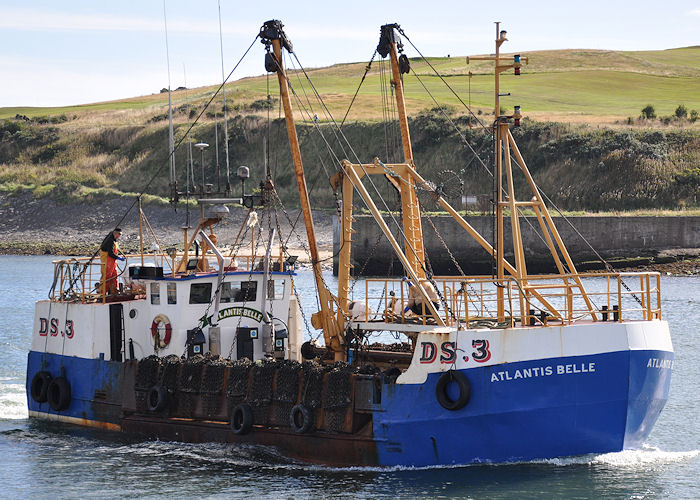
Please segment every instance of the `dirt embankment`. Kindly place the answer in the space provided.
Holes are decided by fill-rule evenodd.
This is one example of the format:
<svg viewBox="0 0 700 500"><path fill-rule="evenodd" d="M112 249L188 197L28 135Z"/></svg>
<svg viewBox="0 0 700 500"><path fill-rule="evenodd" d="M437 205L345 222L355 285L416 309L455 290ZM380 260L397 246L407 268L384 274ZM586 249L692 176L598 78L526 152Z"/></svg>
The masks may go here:
<svg viewBox="0 0 700 500"><path fill-rule="evenodd" d="M98 204L61 205L48 198L35 199L29 194L9 196L0 192L0 254L52 255L92 255L98 248L105 235L118 224L123 228L124 233L120 242L123 250L129 252L137 252L139 246L137 209L135 200L130 198L113 198ZM162 249L173 247L181 249L184 245L182 227L187 221L187 211L181 208L176 212L171 206L149 205L144 207L144 213ZM301 263L308 263L310 259L306 244L306 234L303 221L297 209L288 213L278 212L279 229L290 254L297 255ZM624 261L614 264L617 270L648 270L677 275L700 275L700 255L686 255L653 263L630 262L627 266ZM314 214L315 227L321 258L326 269L332 266L333 238L332 223L336 213L317 210ZM225 247L233 244L248 213L247 209L232 209L230 214L215 227L219 245ZM260 224L266 231L270 224L263 211L258 211ZM200 217L198 209L190 212L191 226L195 226ZM144 240L148 249L152 241L149 231L144 227ZM241 254L249 254L248 248L240 250ZM248 232L245 241L250 241ZM263 252L260 245L257 252ZM271 223L277 225L273 217Z"/></svg>
<svg viewBox="0 0 700 500"><path fill-rule="evenodd" d="M136 201L131 198L113 198L98 204L60 205L48 198L35 199L29 194L10 196L0 193L0 254L17 254L90 255L98 249L101 242L111 229L118 225L124 230L119 246L126 252L137 252L139 247L139 231ZM142 209L162 249L173 247L182 249L184 245L182 226L186 224L187 212L183 207L175 211L172 206L148 205ZM264 212L258 211L260 225L264 230L263 237L267 239L267 228L278 225L290 254L298 255L300 262L309 262L304 224L298 210L292 210L288 213L278 212L277 221L272 216L271 221ZM335 214L327 212L314 212L315 227L322 260L330 267L332 252L332 220ZM248 213L247 209L232 209L230 214L215 227L219 246L229 246L233 244ZM194 228L199 220L199 209L190 211L190 225ZM146 252L153 240L150 231L143 227ZM249 248L241 249L241 254L249 254ZM244 240L250 243L250 230ZM260 243L257 252L263 251Z"/></svg>

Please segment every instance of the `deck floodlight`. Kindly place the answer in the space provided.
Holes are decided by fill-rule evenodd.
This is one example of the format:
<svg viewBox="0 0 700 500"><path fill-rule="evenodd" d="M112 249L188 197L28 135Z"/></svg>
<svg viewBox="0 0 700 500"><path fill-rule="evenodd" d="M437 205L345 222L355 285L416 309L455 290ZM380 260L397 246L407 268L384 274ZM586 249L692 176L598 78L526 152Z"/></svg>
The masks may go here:
<svg viewBox="0 0 700 500"><path fill-rule="evenodd" d="M237 176L241 182L241 198L245 198L245 182L250 176L250 169L246 166L239 166L237 170Z"/></svg>
<svg viewBox="0 0 700 500"><path fill-rule="evenodd" d="M242 180L246 179L250 177L250 172L248 167L246 166L239 166L237 170L237 176Z"/></svg>
<svg viewBox="0 0 700 500"><path fill-rule="evenodd" d="M210 217L215 218L221 219L225 217L230 213L229 208L224 205L220 204L218 205L214 205L210 210Z"/></svg>
<svg viewBox="0 0 700 500"><path fill-rule="evenodd" d="M290 255L285 261L285 269L293 269L296 262L298 258L298 256L294 255Z"/></svg>

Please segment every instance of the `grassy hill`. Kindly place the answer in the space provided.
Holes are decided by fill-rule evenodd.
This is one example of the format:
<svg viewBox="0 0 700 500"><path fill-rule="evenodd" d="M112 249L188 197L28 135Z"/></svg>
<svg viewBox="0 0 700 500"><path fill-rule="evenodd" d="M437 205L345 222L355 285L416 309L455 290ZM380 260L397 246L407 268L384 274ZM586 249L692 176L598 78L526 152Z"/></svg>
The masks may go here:
<svg viewBox="0 0 700 500"><path fill-rule="evenodd" d="M653 104L660 115L670 115L679 104L685 104L689 109L700 108L700 46L658 51L633 51L572 50L538 51L522 55L530 58L519 77L507 73L502 76L502 91L512 93L511 97L502 99L505 107L520 104L526 115L567 117L582 116L617 118L636 117L644 105ZM445 78L465 102L490 113L493 105L493 90L492 63L480 61L466 65L466 57L428 58L429 63ZM366 61L306 70L336 118L343 116L365 70ZM89 113L148 110L153 111L167 107L167 94L154 94L109 102L53 108L10 107L0 108L0 118L11 118L18 114L34 117L44 115L81 115ZM459 105L459 101L442 84L427 62L412 59L413 72L405 77L406 96L412 113L436 106L424 89L421 80L441 104ZM375 61L365 81L350 115L351 119L380 120L380 95L381 62ZM241 108L267 96L267 76L260 76L235 81L227 85L227 93L233 106ZM176 107L189 103L201 105L218 86L212 86L174 93ZM293 72L290 79L293 86L298 81ZM273 89L276 83L273 77L271 83ZM470 91L469 72L472 74Z"/></svg>
<svg viewBox="0 0 700 500"><path fill-rule="evenodd" d="M517 132L525 157L537 179L563 208L588 210L697 207L700 193L700 122L672 117L678 104L700 111L700 46L660 51L632 52L585 50L542 51L531 53L521 76L502 75L501 90L512 94L501 103L507 110L519 104L528 119ZM156 173L161 172L146 192L156 195L167 195L167 93L63 108L0 108L0 192L30 191L36 197L48 196L61 201L94 200L127 192L139 192ZM416 160L427 177L449 170L459 173L468 193L489 193L490 181L461 138L466 137L474 149L481 150L484 163L488 164L489 137L470 126L464 107L431 69L431 64L466 103L470 103L478 118L489 124L493 98L491 66L483 61L467 65L465 56L412 61L413 73L404 76ZM284 126L279 119L278 100L267 110L268 76L241 79L227 85L231 168L246 164L254 168L254 182L260 179L264 162L262 139L269 138L269 151L278 187L287 202L294 200L293 176ZM365 162L376 156L388 161L397 161L395 127L383 125L382 94L388 68L375 61L342 128ZM222 118L222 102L218 97L207 111L203 106L217 86L174 92L176 142L182 138L196 116L203 115L192 131L191 140L211 143L205 161L213 180L215 121ZM362 62L306 70L336 120L342 120L368 63ZM313 132L313 114L325 122L320 106L304 114L295 100L303 154L310 177L320 185L336 167ZM302 103L313 91L294 72L289 79ZM312 195L317 205L333 207L334 199L325 187ZM176 153L181 185L185 183L183 167L188 161L187 146ZM661 119L639 120L640 109L651 103ZM450 120L437 110L432 96L449 111ZM219 122L218 144L223 152L223 131ZM276 89L276 77L269 76L270 89ZM195 152L195 169L199 172L199 153ZM453 130L450 121L458 124L459 134ZM335 146L340 158L347 156ZM387 147L386 137L394 139Z"/></svg>

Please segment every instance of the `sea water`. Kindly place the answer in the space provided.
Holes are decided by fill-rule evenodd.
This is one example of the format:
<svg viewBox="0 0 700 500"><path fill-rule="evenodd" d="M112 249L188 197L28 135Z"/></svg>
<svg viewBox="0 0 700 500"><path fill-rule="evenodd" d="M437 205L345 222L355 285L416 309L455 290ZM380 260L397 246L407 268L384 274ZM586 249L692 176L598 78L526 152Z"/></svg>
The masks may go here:
<svg viewBox="0 0 700 500"><path fill-rule="evenodd" d="M119 434L27 419L25 384L26 358L31 338L34 302L46 297L53 278L52 257L0 256L0 479L0 498L146 498L150 497L253 498L524 498L675 498L700 499L700 346L698 342L700 322L700 277L662 277L663 317L669 322L676 354L669 400L646 445L640 450L509 464L424 468L359 468L343 469L304 465L281 456L272 448L223 444L189 444L136 440ZM302 270L295 279L307 317L316 309L312 273ZM329 287L337 282L327 275ZM355 289L365 289L361 280Z"/></svg>

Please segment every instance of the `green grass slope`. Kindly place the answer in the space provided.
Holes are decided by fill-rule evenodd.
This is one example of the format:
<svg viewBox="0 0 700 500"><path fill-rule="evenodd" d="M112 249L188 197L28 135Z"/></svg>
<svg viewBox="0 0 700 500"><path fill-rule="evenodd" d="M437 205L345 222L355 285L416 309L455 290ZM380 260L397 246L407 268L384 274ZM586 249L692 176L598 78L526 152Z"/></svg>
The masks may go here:
<svg viewBox="0 0 700 500"><path fill-rule="evenodd" d="M574 210L684 209L697 207L700 196L700 121L672 117L678 104L700 111L700 46L661 51L639 52L572 50L532 52L521 76L503 74L500 91L512 93L501 102L506 110L518 104L529 119L513 132L535 177L560 207ZM143 190L153 196L167 196L167 93L61 108L1 108L0 116L0 192L27 192L65 202L92 201ZM471 104L477 119L488 125L492 121L493 79L489 62L466 63L465 56L412 61L413 72L404 77L416 165L428 179L438 179L443 171L455 172L465 184L465 194L488 194L492 182L479 163L490 164L491 137L471 127L465 108L441 80L445 79L464 102ZM263 174L263 140L268 138L268 150L277 186L286 204L297 201L285 126L279 115L279 100L267 101L268 76L241 79L227 85L227 95L230 162L233 173L240 164L252 167L255 186ZM402 161L395 123L383 123L388 67L377 60L372 66L342 130L363 162L371 162L375 156L389 162ZM326 118L318 105L306 112L299 106L313 93L298 73L292 73L289 80L296 93L293 99L304 161L313 186L312 200L317 207L335 206L326 178L338 168L313 129L314 113L322 123ZM205 159L208 182L214 182L215 127L218 122L218 145L223 156L222 100L216 99L208 109L203 108L216 86L174 92L175 140L180 142L196 117L202 115L188 138L212 144ZM350 63L306 70L337 121L344 117L367 63ZM184 167L188 162L187 141L176 153L180 187L185 184ZM639 120L640 110L649 103L655 106L659 119ZM339 159L347 157L347 151L334 142L334 133L328 127L326 136ZM470 147L482 153L480 162L474 160ZM199 175L199 153L194 154L195 173ZM447 106L448 119L435 106ZM275 78L270 77L270 89L276 89ZM384 195L394 196L389 187Z"/></svg>
<svg viewBox="0 0 700 500"><path fill-rule="evenodd" d="M559 116L574 115L619 117L638 116L641 108L648 104L655 105L658 114L671 114L680 103L691 109L700 107L700 46L658 51L626 51L575 50L538 51L523 55L530 59L518 78L506 72L502 78L502 91L512 93L511 97L503 100L503 106L521 105L524 112ZM493 107L493 90L492 63L477 60L467 65L465 56L445 58L428 58L429 64L422 60L412 59L412 73L405 76L406 94L413 114L435 106L432 98L425 92L423 85L442 103L457 105L459 101L444 86L431 67L446 79L462 100L486 112ZM366 68L365 62L342 64L307 70L319 92L327 99L329 108L335 116L343 116ZM19 114L31 117L62 114L79 116L88 113L161 109L167 105L167 94L155 94L108 102L53 108L8 107L0 109L0 118L9 118ZM375 61L363 85L350 115L352 119L376 120L380 118L380 84L383 62ZM227 93L232 102L242 107L267 96L267 76L239 79L227 85ZM188 102L200 104L211 95L217 86L174 92L176 106ZM299 81L293 73L290 79L294 87Z"/></svg>

